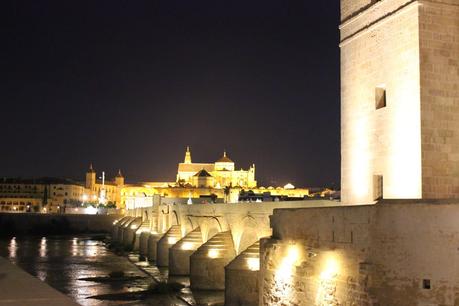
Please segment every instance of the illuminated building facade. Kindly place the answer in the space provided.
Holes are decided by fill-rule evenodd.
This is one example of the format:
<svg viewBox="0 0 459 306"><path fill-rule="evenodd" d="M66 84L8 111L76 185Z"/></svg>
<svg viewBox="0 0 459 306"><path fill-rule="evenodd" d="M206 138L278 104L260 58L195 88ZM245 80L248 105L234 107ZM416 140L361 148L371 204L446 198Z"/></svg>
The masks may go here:
<svg viewBox="0 0 459 306"><path fill-rule="evenodd" d="M459 31L454 25L458 17L455 8L458 4L457 0L440 1L445 5L436 4L432 1L413 1L401 0L367 1L341 0L342 23L340 27L341 37L341 113L342 201L348 204L371 203L381 198L392 199L438 199L459 197L459 156L456 151L459 147L459 110L457 106L459 75L456 68L459 54L458 41Z"/></svg>
<svg viewBox="0 0 459 306"><path fill-rule="evenodd" d="M257 183L255 179L255 164L247 170L235 170L235 164L227 155L225 150L223 156L213 163L193 163L191 157L191 152L188 146L187 148L183 164L179 162L177 176L177 183L185 185L191 185L194 187L214 187L218 188L232 186L232 187L253 188L257 186Z"/></svg>
<svg viewBox="0 0 459 306"><path fill-rule="evenodd" d="M309 189L295 188L291 183L283 187L257 187L254 165L247 170L235 170L235 163L224 153L222 157L213 163L192 163L190 150L187 148L184 162L178 164L177 178L176 182L140 182L127 185L121 171L112 179L106 179L103 171L99 177L91 163L85 175L85 181L81 183L65 179L30 179L26 180L6 179L0 182L0 211L35 212L64 212L66 208L86 206L90 204L95 206L102 205L122 209L142 206L151 203L153 196L158 195L164 198L177 199L177 203L181 201L192 203L230 202L235 203L240 201L251 202L287 200L296 200L311 196Z"/></svg>
<svg viewBox="0 0 459 306"><path fill-rule="evenodd" d="M53 178L25 179L20 179L10 178L0 180L0 211L13 212L57 212L61 210L66 206L71 206L80 204L84 198L85 190L83 185L67 179Z"/></svg>
<svg viewBox="0 0 459 306"><path fill-rule="evenodd" d="M124 185L125 181L123 176L120 170L113 180L105 180L105 172L102 172L102 176L100 180L97 179L96 171L93 168L91 164L86 174L85 189L85 200L89 202L94 202L104 204L111 204L120 206L122 202L121 195L122 194L121 190Z"/></svg>

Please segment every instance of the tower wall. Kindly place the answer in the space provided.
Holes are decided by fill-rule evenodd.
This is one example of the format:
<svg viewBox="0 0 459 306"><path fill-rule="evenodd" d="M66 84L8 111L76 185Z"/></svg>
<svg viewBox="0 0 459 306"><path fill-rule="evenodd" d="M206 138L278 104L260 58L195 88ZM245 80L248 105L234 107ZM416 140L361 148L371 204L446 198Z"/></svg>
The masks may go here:
<svg viewBox="0 0 459 306"><path fill-rule="evenodd" d="M87 172L86 175L85 187L89 189L91 189L95 186L96 180L96 173L94 172Z"/></svg>
<svg viewBox="0 0 459 306"><path fill-rule="evenodd" d="M362 12L368 1L343 0L342 5L342 19L345 20L340 27L341 35L341 117L342 201L346 204L370 203L375 200L378 181L375 176L382 177L381 185L384 198L418 198L422 197L421 181L420 85L419 38L419 6L417 1L397 0L388 0L380 1ZM376 88L385 88L386 106L376 110Z"/></svg>
<svg viewBox="0 0 459 306"><path fill-rule="evenodd" d="M451 1L422 1L420 8L420 23L421 99L422 153L423 166L422 171L423 198L459 198L459 0Z"/></svg>
<svg viewBox="0 0 459 306"><path fill-rule="evenodd" d="M377 1L375 0L342 0L341 3L341 20L345 20L357 14L373 3Z"/></svg>

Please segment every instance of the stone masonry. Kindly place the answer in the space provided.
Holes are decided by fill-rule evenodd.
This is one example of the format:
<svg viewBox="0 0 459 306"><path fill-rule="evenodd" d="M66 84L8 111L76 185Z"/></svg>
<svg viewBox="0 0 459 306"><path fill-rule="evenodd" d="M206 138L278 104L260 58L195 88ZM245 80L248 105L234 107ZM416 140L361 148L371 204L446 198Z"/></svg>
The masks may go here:
<svg viewBox="0 0 459 306"><path fill-rule="evenodd" d="M342 23L341 27L341 85L342 185L342 199L345 204L359 204L372 203L377 198L376 189L381 188L382 196L387 199L454 198L459 197L459 144L459 97L458 93L459 73L457 60L459 53L459 0L439 1L387 0L369 1L341 0ZM385 105L379 109L376 105L378 88L384 91Z"/></svg>

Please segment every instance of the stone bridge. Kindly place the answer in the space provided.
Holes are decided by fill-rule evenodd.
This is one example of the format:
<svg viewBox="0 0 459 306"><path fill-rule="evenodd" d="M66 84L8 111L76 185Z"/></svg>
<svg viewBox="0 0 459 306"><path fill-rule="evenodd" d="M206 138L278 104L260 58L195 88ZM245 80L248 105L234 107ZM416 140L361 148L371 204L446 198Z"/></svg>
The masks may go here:
<svg viewBox="0 0 459 306"><path fill-rule="evenodd" d="M126 216L115 222L113 229L113 240L135 251L150 261L154 261L157 266L168 267L170 275L190 275L191 288L199 290L225 290L226 305L256 305L258 300L258 273L260 265L259 246L260 238L271 236L270 218L275 208L298 208L336 206L337 202L326 200L314 200L279 202L216 204L196 204L188 205L181 199L172 199L156 197L127 207Z"/></svg>

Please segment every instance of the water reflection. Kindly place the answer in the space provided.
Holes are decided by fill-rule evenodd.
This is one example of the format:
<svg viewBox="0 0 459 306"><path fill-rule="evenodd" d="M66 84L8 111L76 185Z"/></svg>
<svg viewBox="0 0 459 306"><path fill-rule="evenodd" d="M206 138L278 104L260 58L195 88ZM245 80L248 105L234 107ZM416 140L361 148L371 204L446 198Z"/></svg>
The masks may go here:
<svg viewBox="0 0 459 306"><path fill-rule="evenodd" d="M8 247L9 255L8 257L12 259L14 259L16 256L17 248L16 237L12 237L10 241Z"/></svg>
<svg viewBox="0 0 459 306"><path fill-rule="evenodd" d="M18 237L6 240L0 240L0 256L7 257L13 262L31 274L74 299L81 305L87 306L152 305L187 305L173 296L153 296L147 300L130 302L122 301L102 301L94 299L87 298L96 295L137 291L147 289L151 282L151 278L143 278L128 282L118 282L100 283L82 280L82 278L107 276L110 272L119 271L135 276L148 276L126 257L118 256L110 252L102 241L80 236L78 237ZM169 276L167 269L159 269L155 266L137 262L141 268L159 279L165 279ZM175 280L189 285L189 278ZM190 291L183 296L193 298ZM203 299L208 299L210 295L206 295ZM195 294L194 298L199 299ZM136 256L130 259L134 260Z"/></svg>
<svg viewBox="0 0 459 306"><path fill-rule="evenodd" d="M0 240L0 256L7 257L21 268L76 300L79 304L87 306L114 305L124 305L133 303L118 301L103 301L86 298L95 295L125 292L146 289L152 280L148 278L125 283L121 282L113 283L99 283L81 280L81 278L106 276L113 271L120 271L137 276L147 276L127 259L109 252L103 242L87 237L17 237L6 240ZM169 305L154 300L148 301L136 301L133 305Z"/></svg>
<svg viewBox="0 0 459 306"><path fill-rule="evenodd" d="M46 257L47 253L47 241L45 237L42 237L41 241L40 242L39 253L40 257Z"/></svg>

